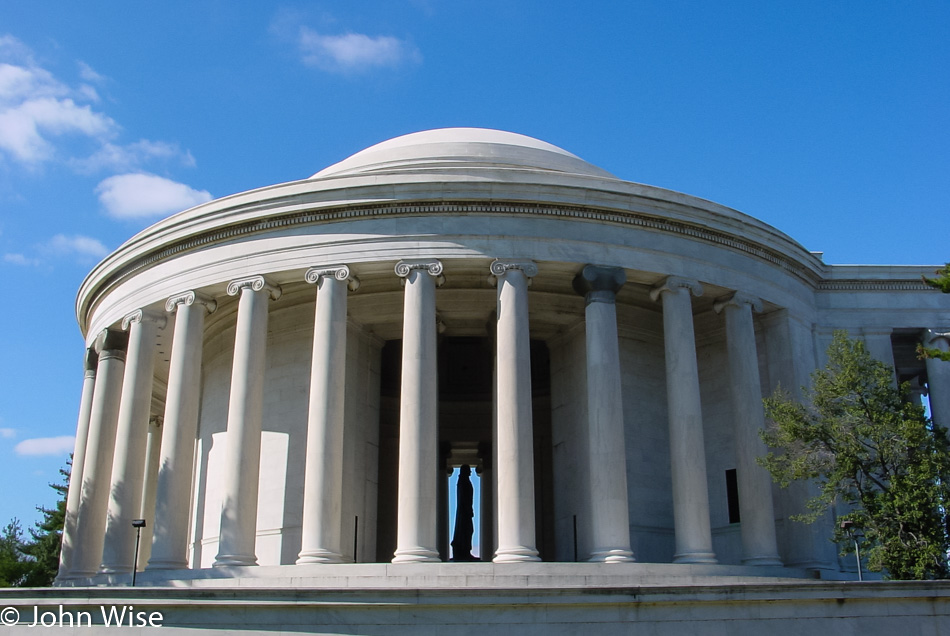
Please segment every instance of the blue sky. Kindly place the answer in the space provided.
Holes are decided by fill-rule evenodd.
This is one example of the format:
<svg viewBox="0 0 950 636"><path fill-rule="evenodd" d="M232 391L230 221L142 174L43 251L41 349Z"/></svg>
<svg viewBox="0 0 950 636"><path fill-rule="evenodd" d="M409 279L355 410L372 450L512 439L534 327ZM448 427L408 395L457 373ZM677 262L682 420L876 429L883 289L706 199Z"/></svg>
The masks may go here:
<svg viewBox="0 0 950 636"><path fill-rule="evenodd" d="M210 0L139 2L49 0L0 4L0 264L5 292L0 331L6 336L0 378L0 524L15 516L31 524L36 504L53 504L52 482L72 446L81 380L82 341L72 309L78 285L98 259L161 217L213 197L308 176L371 144L408 132L448 126L479 126L515 131L554 143L628 180L670 188L728 205L770 223L834 263L940 264L950 259L950 2L684 2L676 0L589 3L443 0L289 3Z"/></svg>

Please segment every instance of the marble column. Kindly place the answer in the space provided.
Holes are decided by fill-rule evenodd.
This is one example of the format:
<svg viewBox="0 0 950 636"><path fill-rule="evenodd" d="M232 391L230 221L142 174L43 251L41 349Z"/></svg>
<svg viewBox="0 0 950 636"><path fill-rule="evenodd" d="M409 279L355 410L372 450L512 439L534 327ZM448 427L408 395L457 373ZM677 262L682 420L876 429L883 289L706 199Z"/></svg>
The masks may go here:
<svg viewBox="0 0 950 636"><path fill-rule="evenodd" d="M148 436L145 455L146 459L141 511L139 518L147 520L147 525L142 529L137 567L139 571L144 570L150 559L155 515L158 476L160 463L163 426L163 419L160 415L150 419L148 429Z"/></svg>
<svg viewBox="0 0 950 636"><path fill-rule="evenodd" d="M761 311L762 305L758 298L741 292L736 292L714 303L715 312L725 314L726 340L732 400L741 534L743 547L743 565L781 565L777 547L771 480L768 471L757 464L756 459L765 455L768 451L758 435L765 425L752 311Z"/></svg>
<svg viewBox="0 0 950 636"><path fill-rule="evenodd" d="M898 385L898 378L891 338L893 328L862 328L861 333L866 349L873 358L885 364L891 368L892 372L892 385L896 388Z"/></svg>
<svg viewBox="0 0 950 636"><path fill-rule="evenodd" d="M586 265L573 281L574 290L585 297L588 424L592 551L588 561L614 563L634 561L630 539L621 373L616 312L616 294L627 280L624 269Z"/></svg>
<svg viewBox="0 0 950 636"><path fill-rule="evenodd" d="M65 520L60 558L60 563L56 580L61 581L69 578L73 563L72 556L76 540L76 527L79 511L83 479L84 460L86 455L89 428L98 361L98 355L94 348L87 348L84 355L84 375L77 427L76 440L72 459L69 486L66 505Z"/></svg>
<svg viewBox="0 0 950 636"><path fill-rule="evenodd" d="M269 301L280 298L281 288L269 284L261 275L229 282L227 294L239 297L224 459L222 504L219 539L219 551L213 564L215 567L256 565L256 533L262 436L263 390Z"/></svg>
<svg viewBox="0 0 950 636"><path fill-rule="evenodd" d="M170 360L159 465L154 518L152 525L152 547L147 569L182 569L188 567L188 526L198 421L204 324L205 316L217 309L215 301L194 291L187 291L166 300L166 312L176 313Z"/></svg>
<svg viewBox="0 0 950 636"><path fill-rule="evenodd" d="M810 383L810 375L815 369L815 347L811 321L805 317L791 313L788 309L780 309L763 316L764 346L767 353L768 390L770 394L780 388L794 400L801 401ZM834 517L828 510L810 525L790 520L789 516L806 509L806 502L820 494L820 488L811 481L796 481L776 493L775 506L777 530L781 536L784 528L783 553L786 567L815 570L837 570L838 557L835 544L827 540L834 533Z"/></svg>
<svg viewBox="0 0 950 636"><path fill-rule="evenodd" d="M536 547L532 403L528 293L529 279L537 274L538 268L533 262L495 260L490 267L497 283L496 421L496 436L497 446L495 468L497 495L497 547L493 561L498 564L540 560Z"/></svg>
<svg viewBox="0 0 950 636"><path fill-rule="evenodd" d="M693 280L672 276L667 278L651 291L651 298L662 303L664 335L666 384L673 498L675 544L674 563L717 563L712 545L702 412L691 297L703 295L702 285Z"/></svg>
<svg viewBox="0 0 950 636"><path fill-rule="evenodd" d="M360 284L345 264L311 269L305 275L306 281L317 285L311 369L302 526L302 541L297 563L339 563L343 561L341 544L343 481L343 456L347 313L347 289L355 291Z"/></svg>
<svg viewBox="0 0 950 636"><path fill-rule="evenodd" d="M157 333L165 325L166 317L137 310L123 319L122 329L129 332L129 343L118 418L116 441L117 452L113 463L103 558L100 571L104 573L132 573L136 531L131 525L131 520L140 518L148 436L148 425L154 376L154 363Z"/></svg>
<svg viewBox="0 0 950 636"><path fill-rule="evenodd" d="M128 333L108 329L100 333L96 341L98 360L95 388L93 394L88 437L82 473L82 490L71 574L76 577L87 577L97 574L101 562L109 494L109 489L105 486L110 480L115 448L116 430L128 340Z"/></svg>
<svg viewBox="0 0 950 636"><path fill-rule="evenodd" d="M934 423L950 431L950 361L945 361L934 358L927 358L925 363L927 372L931 416ZM937 349L944 352L950 351L950 329L930 329L925 332L924 343L925 347Z"/></svg>
<svg viewBox="0 0 950 636"><path fill-rule="evenodd" d="M438 464L438 441L437 330L435 292L437 283L441 285L443 265L439 260L401 260L395 267L396 274L405 280L400 411L397 530L397 546L392 563L439 562L437 532L437 480L442 477Z"/></svg>
<svg viewBox="0 0 950 636"><path fill-rule="evenodd" d="M861 332L865 347L873 358L886 364L893 369L895 365L891 336L893 328L863 328Z"/></svg>

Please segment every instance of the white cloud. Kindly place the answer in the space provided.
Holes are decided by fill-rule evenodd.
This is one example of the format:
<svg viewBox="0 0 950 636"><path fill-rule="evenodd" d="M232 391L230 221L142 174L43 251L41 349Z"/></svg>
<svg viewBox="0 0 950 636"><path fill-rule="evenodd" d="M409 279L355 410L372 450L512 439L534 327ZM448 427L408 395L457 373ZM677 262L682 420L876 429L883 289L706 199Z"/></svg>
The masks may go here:
<svg viewBox="0 0 950 636"><path fill-rule="evenodd" d="M29 98L58 97L68 95L69 89L54 78L49 72L42 68L22 66L5 63L0 63L0 106L6 106L15 105Z"/></svg>
<svg viewBox="0 0 950 636"><path fill-rule="evenodd" d="M32 52L16 38L10 35L0 35L0 56L11 59L32 61Z"/></svg>
<svg viewBox="0 0 950 636"><path fill-rule="evenodd" d="M421 54L412 44L391 36L370 36L359 33L348 33L340 35L327 35L321 34L307 27L300 27L298 45L302 54L302 59L305 64L328 71L345 73L365 71L375 68L398 66L406 62L416 62L421 60Z"/></svg>
<svg viewBox="0 0 950 636"><path fill-rule="evenodd" d="M32 165L51 159L55 154L54 138L66 135L76 135L104 143L118 131L116 123L106 115L92 110L90 106L76 101L98 101L98 95L92 86L84 86L75 91L54 77L50 72L36 64L28 48L11 36L0 36L0 101L0 150L20 162Z"/></svg>
<svg viewBox="0 0 950 636"><path fill-rule="evenodd" d="M146 162L176 160L185 166L194 166L194 158L176 144L146 140L123 145L113 143L121 127L109 116L93 107L101 100L96 86L106 83L107 79L82 61L77 62L80 81L76 86L68 85L37 64L28 48L14 37L0 35L0 159L5 155L30 168L54 159L63 160L77 171L86 173L105 169L124 172L140 169ZM97 149L91 156L79 157L89 152L90 143Z"/></svg>
<svg viewBox="0 0 950 636"><path fill-rule="evenodd" d="M13 438L17 435L15 429L9 428L0 428L0 438L4 438L8 439Z"/></svg>
<svg viewBox="0 0 950 636"><path fill-rule="evenodd" d="M77 255L83 257L88 257L101 258L109 253L108 248L95 238L80 235L68 236L61 234L57 234L46 243L45 248L52 253L59 255Z"/></svg>
<svg viewBox="0 0 950 636"><path fill-rule="evenodd" d="M19 455L24 456L42 456L65 455L73 451L75 442L74 436L58 436L60 437L39 438L27 439L20 442L14 447L14 451Z"/></svg>
<svg viewBox="0 0 950 636"><path fill-rule="evenodd" d="M59 99L45 97L22 102L17 106L0 112L0 149L4 149L16 159L26 163L35 163L52 158L54 148L48 137L73 133L94 138L108 138L116 128L115 122L106 116L92 111L88 105L79 106L71 98Z"/></svg>
<svg viewBox="0 0 950 636"><path fill-rule="evenodd" d="M80 77L87 82L99 83L103 83L106 78L97 72L88 64L82 61L78 61L77 64L80 70Z"/></svg>
<svg viewBox="0 0 950 636"><path fill-rule="evenodd" d="M118 219L132 219L161 216L180 211L211 200L212 196L208 191L196 190L186 185L155 175L144 173L130 173L110 177L102 181L96 188L96 192L108 215Z"/></svg>
<svg viewBox="0 0 950 636"><path fill-rule="evenodd" d="M40 264L40 261L36 259L28 257L20 253L5 253L3 257L4 262L16 265L25 266L35 266Z"/></svg>
<svg viewBox="0 0 950 636"><path fill-rule="evenodd" d="M93 102L100 102L100 97L98 93L95 88L90 85L86 84L81 84L78 90L79 94L83 96L87 100Z"/></svg>
<svg viewBox="0 0 950 636"><path fill-rule="evenodd" d="M181 150L178 144L143 139L130 144L120 145L109 143L102 144L101 148L88 158L72 160L71 164L80 172L89 173L104 169L126 171L135 169L152 160L179 160L183 166L194 167L195 161L190 152Z"/></svg>

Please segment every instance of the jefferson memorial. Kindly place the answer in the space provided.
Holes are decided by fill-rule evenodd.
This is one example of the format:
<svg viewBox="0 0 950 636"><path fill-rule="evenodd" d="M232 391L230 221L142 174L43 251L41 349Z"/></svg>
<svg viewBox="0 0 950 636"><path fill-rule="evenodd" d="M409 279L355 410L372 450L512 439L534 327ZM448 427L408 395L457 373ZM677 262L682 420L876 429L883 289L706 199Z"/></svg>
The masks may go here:
<svg viewBox="0 0 950 636"><path fill-rule="evenodd" d="M167 607L166 624L202 625L202 616L224 616L209 598L241 611L233 630L325 624L332 633L427 633L478 622L567 634L650 620L656 634L717 622L732 607L733 633L834 628L836 621L871 620L866 633L887 633L906 619L948 628L947 588L934 583L857 583L857 565L831 542L832 515L811 526L791 521L812 492L805 485L780 490L755 460L764 454L762 399L779 386L799 396L837 329L862 339L873 355L893 366L936 419L950 428L950 363L917 359L916 344L950 348L950 298L922 284L938 266L825 265L822 256L747 214L689 195L622 180L549 143L509 132L463 127L414 133L377 144L307 178L224 197L168 217L130 239L89 273L78 294L77 315L87 350L57 594L100 594L129 585L133 570L142 589L134 604ZM478 485L474 531L480 562L452 563L449 517L455 513L449 474L470 465Z"/></svg>

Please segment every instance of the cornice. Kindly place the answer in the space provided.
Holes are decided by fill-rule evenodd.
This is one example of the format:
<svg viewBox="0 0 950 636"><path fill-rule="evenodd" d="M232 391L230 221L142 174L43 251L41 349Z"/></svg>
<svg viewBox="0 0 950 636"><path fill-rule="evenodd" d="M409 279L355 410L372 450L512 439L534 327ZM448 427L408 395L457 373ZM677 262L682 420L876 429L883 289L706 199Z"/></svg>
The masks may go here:
<svg viewBox="0 0 950 636"><path fill-rule="evenodd" d="M818 281L818 291L825 291L937 291L924 283L919 279L893 280L876 280L856 279L824 280Z"/></svg>
<svg viewBox="0 0 950 636"><path fill-rule="evenodd" d="M701 241L740 252L774 265L804 281L814 288L820 285L821 272L814 263L806 263L806 253L802 250L802 258L791 257L754 240L742 238L711 227L664 218L658 215L626 210L612 210L574 205L525 202L444 202L392 202L338 205L330 208L301 210L226 226L211 227L205 231L196 231L190 235L122 262L120 258L104 262L86 278L77 300L77 314L80 324L84 325L85 315L103 294L119 282L156 263L191 251L240 238L303 226L364 219L427 215L487 215L524 216L585 221L639 228Z"/></svg>

